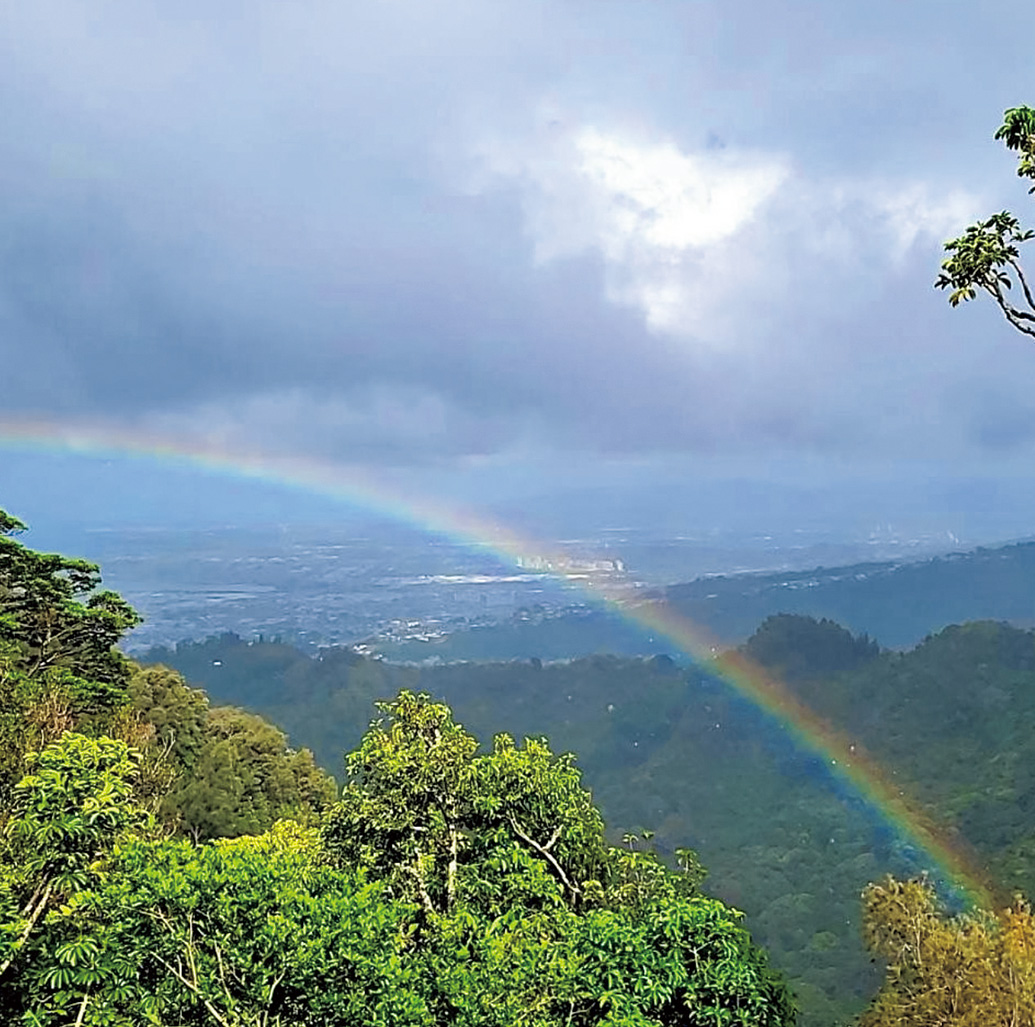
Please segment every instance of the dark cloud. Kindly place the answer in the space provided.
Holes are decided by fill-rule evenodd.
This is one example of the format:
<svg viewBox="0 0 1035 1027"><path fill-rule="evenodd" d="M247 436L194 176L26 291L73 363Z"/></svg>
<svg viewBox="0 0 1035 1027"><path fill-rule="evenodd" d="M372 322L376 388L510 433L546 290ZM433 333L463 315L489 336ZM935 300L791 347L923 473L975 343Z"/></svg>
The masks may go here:
<svg viewBox="0 0 1035 1027"><path fill-rule="evenodd" d="M930 289L942 236L971 213L1025 202L990 136L1002 107L1026 100L1030 7L1006 2L951 13L938 3L642 4L531 3L236 4L41 3L0 14L0 98L8 128L0 142L0 345L5 381L0 413L92 418L354 460L429 461L563 448L607 454L821 452L947 453L1031 444L1024 426L1033 356L985 311L952 318Z"/></svg>

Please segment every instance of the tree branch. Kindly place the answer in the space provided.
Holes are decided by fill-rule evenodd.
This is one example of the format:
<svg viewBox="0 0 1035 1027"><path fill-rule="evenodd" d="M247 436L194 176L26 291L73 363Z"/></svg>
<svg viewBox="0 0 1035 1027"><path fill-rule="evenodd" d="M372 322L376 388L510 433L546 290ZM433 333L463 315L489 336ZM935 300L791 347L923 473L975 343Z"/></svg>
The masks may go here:
<svg viewBox="0 0 1035 1027"><path fill-rule="evenodd" d="M84 993L82 1001L80 1005L74 1027L81 1027L84 1019L87 1006L90 995L89 991Z"/></svg>
<svg viewBox="0 0 1035 1027"><path fill-rule="evenodd" d="M276 989L285 976L287 971L283 969L280 974L271 982L268 993L266 1008L263 1013L262 1018L262 1027L267 1027L268 1023L269 1014L272 1007L274 994Z"/></svg>
<svg viewBox="0 0 1035 1027"><path fill-rule="evenodd" d="M458 833L455 825L451 823L449 828L450 834L450 861L447 868L447 910L451 910L455 899L456 879L458 867Z"/></svg>
<svg viewBox="0 0 1035 1027"><path fill-rule="evenodd" d="M53 882L48 881L34 909L32 909L27 923L20 936L15 943L11 953L8 957L0 966L0 978L4 975L14 961L15 957L24 945L46 907L52 891Z"/></svg>
<svg viewBox="0 0 1035 1027"><path fill-rule="evenodd" d="M48 877L44 876L37 885L29 899L26 903L21 912L22 917L28 917L32 911L42 891L46 889L48 885Z"/></svg>
<svg viewBox="0 0 1035 1027"><path fill-rule="evenodd" d="M1017 310L1010 304L1006 300L999 288L986 286L986 290L992 295L1009 323L1018 331L1029 336L1035 337L1035 315L1030 315L1022 311ZM1032 325L1025 324L1025 321L1032 321Z"/></svg>
<svg viewBox="0 0 1035 1027"><path fill-rule="evenodd" d="M1019 320L1016 315L1016 312L1011 309L1004 312L1009 323L1019 331L1030 336L1035 337L1035 325L1028 325ZM1035 317L1031 320L1035 321Z"/></svg>
<svg viewBox="0 0 1035 1027"><path fill-rule="evenodd" d="M1011 259L1008 261L1014 269L1029 307L1035 312L1035 296L1032 292L1024 275L1022 267L1018 261Z"/></svg>
<svg viewBox="0 0 1035 1027"><path fill-rule="evenodd" d="M554 833L550 841L544 846L538 843L520 828L520 827L512 815L509 819L513 829L520 839L524 841L543 857L552 867L564 886L571 892L573 898L581 897L581 891L577 885L573 884L559 862L549 850L559 837L560 826Z"/></svg>
<svg viewBox="0 0 1035 1027"><path fill-rule="evenodd" d="M222 1016L209 999L203 995L196 983L192 983L180 970L172 965L156 952L153 957L160 963L202 1002L214 1020L223 1027L231 1027L228 1021Z"/></svg>
<svg viewBox="0 0 1035 1027"><path fill-rule="evenodd" d="M432 915L436 914L436 910L426 887L426 883L420 869L421 853L418 846L414 844L415 861L415 865L411 866L407 864L407 868L414 876L417 882L419 892L426 912Z"/></svg>

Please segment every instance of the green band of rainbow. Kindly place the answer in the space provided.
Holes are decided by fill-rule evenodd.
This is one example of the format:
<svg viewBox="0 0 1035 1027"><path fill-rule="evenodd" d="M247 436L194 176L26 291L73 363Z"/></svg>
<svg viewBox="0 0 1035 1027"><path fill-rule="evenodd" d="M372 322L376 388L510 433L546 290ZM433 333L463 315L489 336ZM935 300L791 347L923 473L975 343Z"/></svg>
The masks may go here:
<svg viewBox="0 0 1035 1027"><path fill-rule="evenodd" d="M822 759L835 777L848 784L894 831L912 840L932 861L932 870L952 884L968 901L993 909L1003 898L966 842L937 823L860 745L821 718L760 667L736 651L719 653L718 642L667 603L634 601L629 588L613 578L558 572L557 576L616 611L623 618L669 640L675 648L718 677L782 725L801 749ZM217 446L104 426L64 424L41 420L0 420L0 447L76 453L97 457L126 456L181 464L215 473L289 487L358 505L424 529L484 548L511 562L564 568L565 555L474 513L420 497L406 496L364 468L255 453L235 452Z"/></svg>

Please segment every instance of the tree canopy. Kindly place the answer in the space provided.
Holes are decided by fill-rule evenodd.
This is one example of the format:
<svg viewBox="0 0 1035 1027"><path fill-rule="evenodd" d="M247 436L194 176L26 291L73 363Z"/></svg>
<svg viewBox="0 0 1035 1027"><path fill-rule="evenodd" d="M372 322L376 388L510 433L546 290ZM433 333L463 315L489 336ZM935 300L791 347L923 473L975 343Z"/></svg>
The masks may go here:
<svg viewBox="0 0 1035 1027"><path fill-rule="evenodd" d="M942 262L942 271L935 284L939 289L949 289L949 302L953 307L975 298L980 290L991 296L1010 325L1020 332L1035 338L1035 295L1021 265L1019 245L1033 239L1035 231L1023 227L1016 216L1005 210L968 227L962 235L946 243L945 250L951 255ZM1035 181L1035 109L1025 106L1005 110L1003 123L993 137L1003 141L1008 150L1018 154L1017 176ZM1035 193L1035 184L1028 192Z"/></svg>
<svg viewBox="0 0 1035 1027"><path fill-rule="evenodd" d="M0 509L0 642L19 669L30 676L62 671L70 678L95 684L123 685L127 677L125 660L114 648L124 633L142 620L135 610L115 592L99 589L101 578L98 566L85 560L38 552L20 544L14 536L26 530L23 523Z"/></svg>
<svg viewBox="0 0 1035 1027"><path fill-rule="evenodd" d="M518 1023L521 1009L536 1014L530 1022L546 1024L780 1024L793 1022L788 992L738 922L740 915L697 892L702 871L692 852L680 850L678 871L669 870L630 835L622 848L607 844L603 821L570 755L554 756L543 739L529 738L520 747L508 735L498 735L488 753L480 753L476 739L455 722L447 705L404 691L395 701L377 704L381 713L348 761L348 781L324 831L325 844L340 866L362 868L420 911L419 924L430 940L444 936L459 940L477 972L485 1012L471 1017L466 983L450 969L445 980L454 980L439 1023ZM503 936L508 980L505 994L491 994ZM483 1019L496 1004L511 1011L499 1019Z"/></svg>
<svg viewBox="0 0 1035 1027"><path fill-rule="evenodd" d="M138 613L116 593L100 589L100 569L89 561L34 551L14 537L27 529L21 521L0 509L0 800L21 775L23 755L31 748L41 748L70 727L104 719L126 704L131 665L115 647L126 631L141 621Z"/></svg>
<svg viewBox="0 0 1035 1027"><path fill-rule="evenodd" d="M690 852L682 853L680 870L668 870L651 853L607 845L599 815L570 757L555 757L543 741L498 738L488 754L454 721L447 707L405 692L388 704L349 761L349 784L322 830L283 821L263 834L202 843L163 837L131 799L138 761L124 743L68 733L29 761L31 772L17 786L0 861L0 1009L4 1022L43 1027L140 1024L308 1027L346 1025L613 1027L786 1027L795 1015L787 989L740 923L740 913L698 893L699 868Z"/></svg>

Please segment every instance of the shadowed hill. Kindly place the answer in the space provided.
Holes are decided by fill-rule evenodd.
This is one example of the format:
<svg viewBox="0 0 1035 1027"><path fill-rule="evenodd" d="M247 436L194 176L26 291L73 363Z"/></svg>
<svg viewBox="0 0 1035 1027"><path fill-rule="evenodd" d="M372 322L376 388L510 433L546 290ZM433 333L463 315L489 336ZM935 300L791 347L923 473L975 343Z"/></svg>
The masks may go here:
<svg viewBox="0 0 1035 1027"><path fill-rule="evenodd" d="M777 613L793 613L834 620L856 633L865 633L893 649L909 646L950 624L976 620L1008 621L1024 628L1035 624L1035 543L1028 542L993 549L983 548L912 563L867 563L814 571L707 578L668 588L666 598L682 613L734 643L747 637L763 619Z"/></svg>

